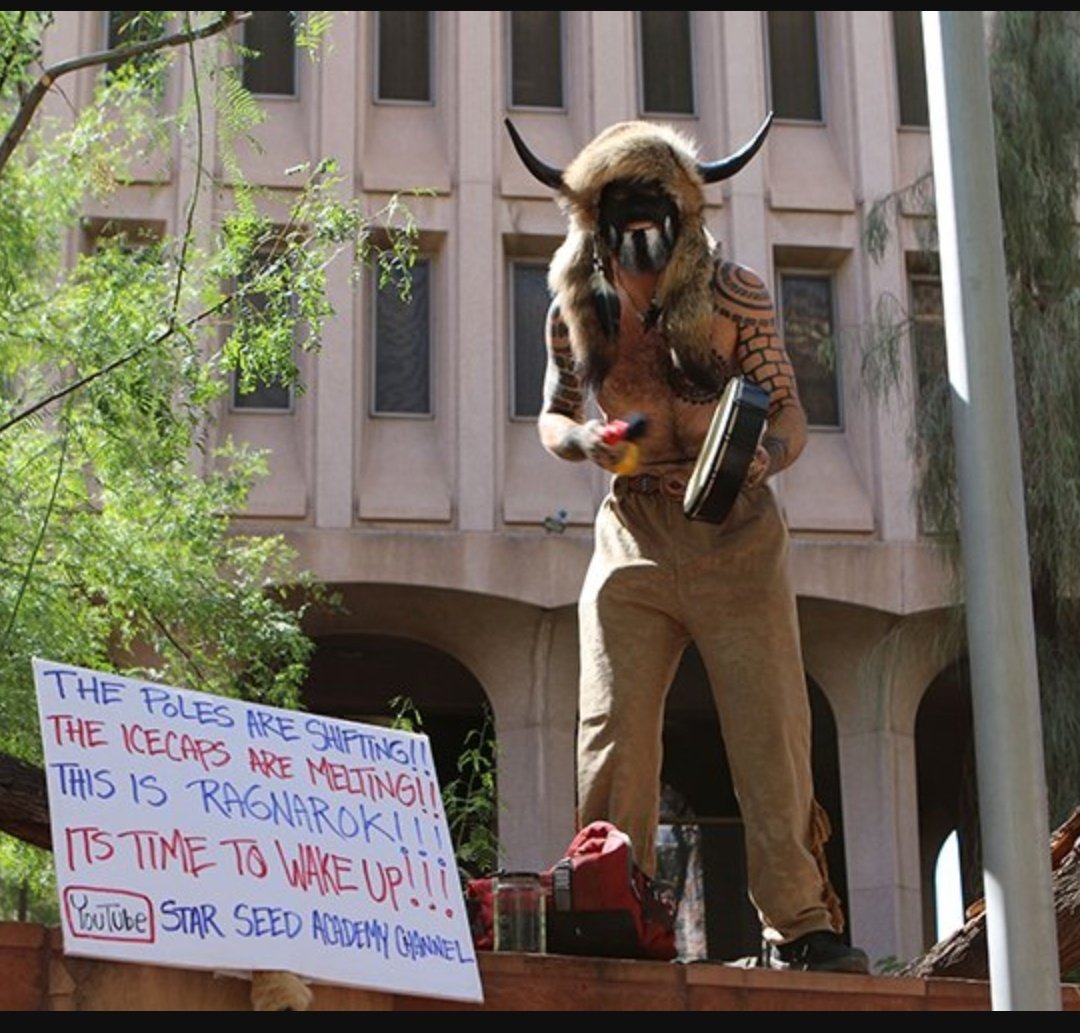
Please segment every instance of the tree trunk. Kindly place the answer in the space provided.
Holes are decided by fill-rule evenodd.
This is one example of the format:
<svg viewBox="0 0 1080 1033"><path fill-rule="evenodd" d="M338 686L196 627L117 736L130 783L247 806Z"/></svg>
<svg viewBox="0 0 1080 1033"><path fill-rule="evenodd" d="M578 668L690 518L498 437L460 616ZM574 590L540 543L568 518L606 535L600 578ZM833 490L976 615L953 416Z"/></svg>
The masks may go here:
<svg viewBox="0 0 1080 1033"><path fill-rule="evenodd" d="M1060 973L1062 977L1080 967L1080 807L1051 836L1052 887L1057 926ZM919 977L943 977L988 980L989 966L984 901L979 901L968 910L973 915L960 930L932 947L929 951L902 970L901 974Z"/></svg>
<svg viewBox="0 0 1080 1033"><path fill-rule="evenodd" d="M10 755L0 753L0 830L33 845L50 850L52 845L47 788L44 770Z"/></svg>

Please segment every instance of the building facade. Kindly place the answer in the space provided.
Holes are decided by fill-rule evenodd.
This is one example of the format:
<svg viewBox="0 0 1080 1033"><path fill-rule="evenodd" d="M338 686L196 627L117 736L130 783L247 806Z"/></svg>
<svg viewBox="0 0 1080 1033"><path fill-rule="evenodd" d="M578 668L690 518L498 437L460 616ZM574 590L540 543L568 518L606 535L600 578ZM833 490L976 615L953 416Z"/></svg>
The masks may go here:
<svg viewBox="0 0 1080 1033"><path fill-rule="evenodd" d="M560 166L609 123L640 117L669 122L698 139L704 159L726 156L751 138L768 110L777 116L761 154L733 179L707 189L707 223L727 254L759 271L772 287L812 424L801 460L772 481L793 535L792 561L815 724L815 767L820 795L834 823L829 859L848 914L850 936L876 960L912 958L934 942L934 865L939 846L957 821L970 714L961 656L946 645L954 583L933 540L922 533L913 499L917 473L908 443L917 370L910 339L900 351L899 390L879 394L862 374L868 333L882 299L891 299L931 331L940 327L940 299L920 246L920 214L899 208L891 241L877 261L864 242L868 211L929 172L931 162L918 12L336 11L324 55L315 63L293 48L286 12L256 12L239 32L260 55L244 72L267 117L243 170L253 183L289 190L288 169L330 156L374 213L401 191L421 233L412 304L332 269L333 317L318 353L301 356L304 393L272 388L224 404L217 431L269 451L269 476L256 487L240 527L287 535L305 567L341 592L343 609L314 617L309 630L319 645L306 698L311 709L366 721L385 719L396 696L414 701L444 761L487 705L495 718L500 843L507 868L544 868L558 859L573 833L577 653L576 600L590 552L592 515L607 486L599 470L549 457L537 439L546 264L566 230L553 196L522 167L503 124L508 116L540 157ZM699 830L710 957L731 958L756 951L756 923L746 901L739 819L703 670L691 649L671 693L665 732L664 780L684 803L680 818ZM183 224L191 174L178 160L174 175L135 184L87 214L87 228L118 218L172 234ZM47 53L51 60L104 48L127 12L58 12ZM169 84L170 103L184 96L187 73L179 63ZM85 101L94 81L87 71L75 90Z"/></svg>

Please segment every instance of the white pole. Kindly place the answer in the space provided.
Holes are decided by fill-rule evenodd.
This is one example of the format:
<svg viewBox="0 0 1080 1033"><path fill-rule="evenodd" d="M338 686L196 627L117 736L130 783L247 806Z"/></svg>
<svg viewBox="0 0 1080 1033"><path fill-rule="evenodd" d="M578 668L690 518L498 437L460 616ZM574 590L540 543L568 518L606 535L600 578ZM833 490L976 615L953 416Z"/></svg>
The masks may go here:
<svg viewBox="0 0 1080 1033"><path fill-rule="evenodd" d="M996 1010L1061 1010L1059 960L1049 852L1048 812L1023 491L988 67L982 11L922 11L948 356L959 481L966 615L972 690L992 1008Z"/></svg>

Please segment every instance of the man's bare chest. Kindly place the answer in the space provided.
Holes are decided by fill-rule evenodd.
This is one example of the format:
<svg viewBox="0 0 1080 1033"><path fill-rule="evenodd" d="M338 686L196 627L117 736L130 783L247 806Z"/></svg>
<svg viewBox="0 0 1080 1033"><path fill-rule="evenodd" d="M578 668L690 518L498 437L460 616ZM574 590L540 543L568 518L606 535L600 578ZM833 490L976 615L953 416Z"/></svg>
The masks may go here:
<svg viewBox="0 0 1080 1033"><path fill-rule="evenodd" d="M706 434L716 404L733 371L733 365L716 348L707 358L707 362L692 375L680 367L662 333L633 328L622 334L614 360L597 395L598 404L608 418L621 417L630 412L640 412L646 416L650 430L639 444L644 462L681 461L695 457Z"/></svg>

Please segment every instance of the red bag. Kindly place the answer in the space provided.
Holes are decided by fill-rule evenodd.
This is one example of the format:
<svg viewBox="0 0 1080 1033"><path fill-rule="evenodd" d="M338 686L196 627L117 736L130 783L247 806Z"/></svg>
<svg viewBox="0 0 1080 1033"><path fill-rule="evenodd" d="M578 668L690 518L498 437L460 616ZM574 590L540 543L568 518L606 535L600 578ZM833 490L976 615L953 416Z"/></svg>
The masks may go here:
<svg viewBox="0 0 1080 1033"><path fill-rule="evenodd" d="M548 953L610 957L672 960L676 955L674 898L668 889L650 879L633 861L629 837L609 822L597 820L584 828L573 838L563 859L539 875L546 892L546 936ZM493 949L493 885L496 875L469 880L466 885L466 899L475 948Z"/></svg>

